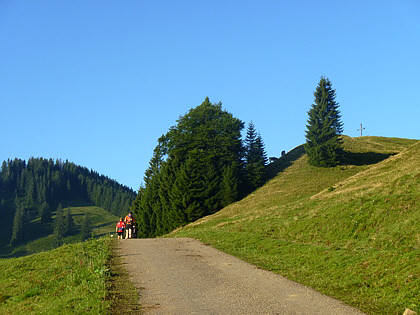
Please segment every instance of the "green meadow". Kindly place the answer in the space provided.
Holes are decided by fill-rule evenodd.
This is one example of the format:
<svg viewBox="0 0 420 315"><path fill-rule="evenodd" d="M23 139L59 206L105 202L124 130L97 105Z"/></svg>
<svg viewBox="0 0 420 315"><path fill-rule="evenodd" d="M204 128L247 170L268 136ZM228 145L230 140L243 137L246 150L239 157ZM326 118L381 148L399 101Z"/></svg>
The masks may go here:
<svg viewBox="0 0 420 315"><path fill-rule="evenodd" d="M56 249L18 258L0 259L0 314L23 314L28 313L41 314L106 314L110 304L107 298L107 278L109 274L108 262L111 254L109 240L102 238L71 244L64 245Z"/></svg>
<svg viewBox="0 0 420 315"><path fill-rule="evenodd" d="M420 230L420 141L407 139L372 137L350 138L344 136L345 163L332 168L318 168L309 165L302 149L297 148L270 166L271 171L279 172L268 183L242 200L232 204L212 215L203 218L171 233L167 237L192 237L251 263L313 288L323 293L341 300L370 314L402 314L407 307L420 313Z"/></svg>

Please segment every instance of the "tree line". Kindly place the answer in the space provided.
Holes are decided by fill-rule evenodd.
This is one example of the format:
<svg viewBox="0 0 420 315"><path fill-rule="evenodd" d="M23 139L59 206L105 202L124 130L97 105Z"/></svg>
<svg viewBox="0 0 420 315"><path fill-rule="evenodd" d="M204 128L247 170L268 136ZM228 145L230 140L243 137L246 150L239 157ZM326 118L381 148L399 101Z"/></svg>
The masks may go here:
<svg viewBox="0 0 420 315"><path fill-rule="evenodd" d="M244 123L223 109L221 103L213 104L207 97L203 103L179 118L176 125L171 127L167 133L158 139L158 143L155 149L144 177L144 183L140 188L132 208L136 215L139 227L139 235L145 237L151 237L164 234L178 227L210 214L239 199L264 184L266 177L266 169L267 159L264 144L261 136L257 132L253 123L249 124L245 140L242 140L241 132L244 127Z"/></svg>
<svg viewBox="0 0 420 315"><path fill-rule="evenodd" d="M24 223L39 217L41 223L50 223L53 212L60 206L81 205L95 205L103 208L116 215L120 215L128 210L136 195L131 189L94 171L67 161L38 158L31 158L27 161L18 159L3 161L0 174L0 217L3 222L9 222L6 227L11 228L9 235L11 235L10 242L13 246L24 238ZM59 227L59 236L67 233Z"/></svg>
<svg viewBox="0 0 420 315"><path fill-rule="evenodd" d="M223 109L221 103L212 104L207 97L203 103L179 118L176 125L171 127L167 133L158 139L158 143L145 173L144 181L132 206L132 210L136 213L139 225L139 236L144 237L152 237L167 233L178 227L215 212L227 205L245 196L265 183L268 178L267 169L267 158L262 137L257 133L254 123L249 123L245 139L240 136L245 124ZM314 101L308 114L305 149L310 164L314 166L329 167L339 164L342 160L343 155L341 135L343 126L335 92L328 78L322 76L314 93Z"/></svg>

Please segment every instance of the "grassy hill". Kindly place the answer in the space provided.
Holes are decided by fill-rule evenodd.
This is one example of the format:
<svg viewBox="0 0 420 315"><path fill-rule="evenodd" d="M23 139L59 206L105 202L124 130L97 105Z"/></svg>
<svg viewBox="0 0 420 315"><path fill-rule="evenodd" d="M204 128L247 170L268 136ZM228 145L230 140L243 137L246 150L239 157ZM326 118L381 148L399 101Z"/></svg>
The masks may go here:
<svg viewBox="0 0 420 315"><path fill-rule="evenodd" d="M99 207L93 206L87 206L83 207L69 207L71 215L75 224L72 235L65 237L59 244L57 241L53 232L53 227L55 215L52 216L52 223L41 225L39 217L29 222L25 227L27 232L26 241L19 245L12 248L8 246L7 241L10 236L4 233L5 229L3 229L1 237L2 241L0 245L0 257L16 257L36 253L41 251L48 250L55 248L61 244L66 243L72 243L80 241L80 234L83 217L87 215L92 231L92 236L97 237L108 234L110 232L114 231L116 222L118 221L118 217ZM68 210L65 207L65 212Z"/></svg>
<svg viewBox="0 0 420 315"><path fill-rule="evenodd" d="M111 254L109 239L102 238L65 245L53 250L18 258L0 259L0 314L7 314L108 314L108 310L112 302L107 297L107 281L109 277L108 261Z"/></svg>
<svg viewBox="0 0 420 315"><path fill-rule="evenodd" d="M371 314L401 314L406 307L420 312L420 255L419 242L420 210L418 202L420 198L420 141L406 139L373 137L345 138L346 164L331 168L318 168L309 166L301 146L297 148L270 166L270 172L280 172L264 186L240 201L230 205L215 214L201 219L171 233L170 237L193 237L263 268L280 274L330 295Z"/></svg>

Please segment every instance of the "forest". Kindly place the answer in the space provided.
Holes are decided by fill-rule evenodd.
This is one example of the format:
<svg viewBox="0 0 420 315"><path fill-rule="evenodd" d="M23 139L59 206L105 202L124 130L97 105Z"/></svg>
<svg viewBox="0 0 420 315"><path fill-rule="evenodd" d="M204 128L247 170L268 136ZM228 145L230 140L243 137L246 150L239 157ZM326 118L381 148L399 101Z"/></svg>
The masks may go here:
<svg viewBox="0 0 420 315"><path fill-rule="evenodd" d="M8 160L2 163L0 175L0 220L5 229L10 230L5 234L10 235L10 244L14 245L22 241L25 223L38 217L42 223L49 223L52 219L53 211L67 206L88 205L93 205L101 207L115 215L120 215L128 210L136 195L133 190L113 180L94 171L67 161L38 158L31 158L27 161L19 159Z"/></svg>

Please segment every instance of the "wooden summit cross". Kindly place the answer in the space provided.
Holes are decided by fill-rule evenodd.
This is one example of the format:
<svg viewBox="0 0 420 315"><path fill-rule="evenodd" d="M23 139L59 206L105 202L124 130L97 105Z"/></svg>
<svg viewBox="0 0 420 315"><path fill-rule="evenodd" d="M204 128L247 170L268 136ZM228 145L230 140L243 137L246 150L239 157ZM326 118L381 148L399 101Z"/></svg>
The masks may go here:
<svg viewBox="0 0 420 315"><path fill-rule="evenodd" d="M360 130L360 135L362 138L362 133L365 128L362 126L362 123L360 123L360 129L357 129L359 131Z"/></svg>

